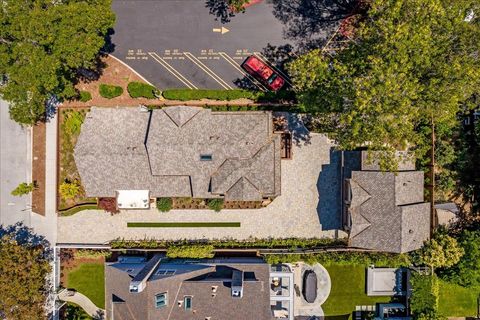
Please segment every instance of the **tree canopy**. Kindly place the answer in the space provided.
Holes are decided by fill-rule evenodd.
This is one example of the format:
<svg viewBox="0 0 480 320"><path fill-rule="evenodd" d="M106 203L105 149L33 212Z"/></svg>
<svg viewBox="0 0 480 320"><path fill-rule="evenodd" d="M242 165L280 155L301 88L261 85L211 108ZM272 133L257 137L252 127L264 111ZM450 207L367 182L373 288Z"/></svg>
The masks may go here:
<svg viewBox="0 0 480 320"><path fill-rule="evenodd" d="M45 115L45 105L47 100L54 96L59 99L65 99L73 97L77 94L74 88L78 69L82 68L91 69L95 67L95 61L100 49L105 45L105 38L109 29L113 27L115 17L111 9L111 0L84 0L80 1L66 0L61 1L39 0L3 0L0 12L0 75L5 75L7 79L7 84L0 88L0 93L4 99L10 102L10 115L12 119L22 124L33 124L43 119Z"/></svg>
<svg viewBox="0 0 480 320"><path fill-rule="evenodd" d="M43 238L31 234L29 229L19 225L14 225L7 230L0 228L0 318L24 320L22 319L46 319L46 313L45 307L49 290L49 284L47 280L47 276L51 270L49 261L50 257L48 245Z"/></svg>
<svg viewBox="0 0 480 320"><path fill-rule="evenodd" d="M301 105L306 111L338 114L338 131L334 134L341 148L350 149L366 145L369 149L388 151L391 156L394 149L406 150L415 145L427 144L424 134L418 130L418 126L426 123L454 121L460 105L468 100L480 87L479 49L480 45L480 6L477 0L372 0L367 15L355 33L356 37L348 47L332 55L318 50L311 51L291 63L288 67ZM420 147L416 152L425 152L425 148Z"/></svg>
<svg viewBox="0 0 480 320"><path fill-rule="evenodd" d="M441 272L441 276L447 280L466 287L476 286L480 286L480 231L468 231L466 230L460 235L459 242L465 253L461 260L456 265Z"/></svg>
<svg viewBox="0 0 480 320"><path fill-rule="evenodd" d="M428 241L420 251L419 257L420 259L420 263L424 264L432 268L432 269L436 268L451 267L459 262L462 257L465 253L463 248L459 245L456 239L448 235L444 234L436 234L435 237Z"/></svg>

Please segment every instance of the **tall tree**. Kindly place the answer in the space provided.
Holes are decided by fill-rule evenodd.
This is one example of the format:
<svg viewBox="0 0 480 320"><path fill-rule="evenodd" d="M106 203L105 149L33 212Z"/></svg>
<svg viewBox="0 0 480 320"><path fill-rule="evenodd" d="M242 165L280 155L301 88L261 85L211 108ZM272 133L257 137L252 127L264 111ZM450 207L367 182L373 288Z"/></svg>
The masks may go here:
<svg viewBox="0 0 480 320"><path fill-rule="evenodd" d="M438 268L451 267L459 262L465 252L463 248L459 245L456 239L448 235L444 234L437 234L434 238L427 242L421 250L419 254L420 262L430 267L433 275L434 268Z"/></svg>
<svg viewBox="0 0 480 320"><path fill-rule="evenodd" d="M0 88L0 93L4 99L10 102L10 115L12 119L22 124L33 124L43 119L45 115L45 105L47 100L53 96L62 99L70 98L76 95L74 87L76 73L79 68L94 68L95 60L105 43L105 37L109 29L113 27L115 17L111 9L111 0L83 0L79 1L67 0L60 1L44 0L3 0L0 10L0 75L5 75L7 79L7 84Z"/></svg>
<svg viewBox="0 0 480 320"><path fill-rule="evenodd" d="M51 271L49 249L43 238L31 234L30 230L20 225L16 225L6 230L0 227L0 317L7 319L29 320L32 319L46 319L46 312L45 307L50 286L47 280L47 275Z"/></svg>
<svg viewBox="0 0 480 320"><path fill-rule="evenodd" d="M349 149L365 145L370 149L389 151L384 153L391 159L393 149L407 149L419 144L418 152L429 150L421 146L429 141L417 130L418 126L432 121L448 123L454 119L461 103L465 101L480 89L479 51L480 47L480 5L477 0L372 0L368 16L360 25L356 33L357 38L345 49L334 55L328 55L319 50L311 51L290 64L289 68L300 103L307 111L339 114L339 125L336 137L342 148Z"/></svg>

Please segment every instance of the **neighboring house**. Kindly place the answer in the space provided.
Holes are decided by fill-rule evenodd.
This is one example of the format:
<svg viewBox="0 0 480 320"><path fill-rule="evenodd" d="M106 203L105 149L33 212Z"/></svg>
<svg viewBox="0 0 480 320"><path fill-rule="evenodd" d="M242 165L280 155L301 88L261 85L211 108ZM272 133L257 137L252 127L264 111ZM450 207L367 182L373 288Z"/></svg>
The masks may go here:
<svg viewBox="0 0 480 320"><path fill-rule="evenodd" d="M424 202L424 172L416 171L413 161L404 159L400 162L398 172L382 172L377 161L368 159L368 151L350 151L344 153L344 165L343 174L345 182L343 190L344 204L343 217L344 227L349 233L350 246L383 251L401 253L415 250L421 247L430 234L430 204Z"/></svg>
<svg viewBox="0 0 480 320"><path fill-rule="evenodd" d="M245 201L258 201L280 195L281 177L281 135L273 133L272 113L267 111L249 112L216 112L198 107L177 106L151 110L139 108L100 108L92 107L85 119L74 152L75 160L87 197L116 197L119 208L143 208L150 197L169 197L222 198L226 200Z"/></svg>
<svg viewBox="0 0 480 320"><path fill-rule="evenodd" d="M105 270L106 318L113 320L130 320L134 319L149 320L218 320L222 319L237 320L253 319L258 320L269 320L273 317L271 308L269 283L270 266L259 259L243 258L230 258L199 261L177 261L163 262L161 256L157 254L147 261L141 257L120 257L116 263L107 263Z"/></svg>
<svg viewBox="0 0 480 320"><path fill-rule="evenodd" d="M447 226L447 227L454 223L458 221L458 215L460 211L458 207L455 203L451 202L447 203L443 203L435 204L434 209L435 207L435 225L436 227L441 226Z"/></svg>

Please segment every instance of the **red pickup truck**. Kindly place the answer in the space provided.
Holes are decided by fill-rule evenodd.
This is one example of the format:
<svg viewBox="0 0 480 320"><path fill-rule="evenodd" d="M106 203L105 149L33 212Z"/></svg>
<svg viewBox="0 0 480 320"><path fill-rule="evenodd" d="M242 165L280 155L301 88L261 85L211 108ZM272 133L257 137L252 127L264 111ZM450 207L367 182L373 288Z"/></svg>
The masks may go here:
<svg viewBox="0 0 480 320"><path fill-rule="evenodd" d="M251 75L264 84L272 91L277 91L285 85L285 80L277 73L270 67L264 62L255 56L250 56L243 62L242 67L244 69Z"/></svg>

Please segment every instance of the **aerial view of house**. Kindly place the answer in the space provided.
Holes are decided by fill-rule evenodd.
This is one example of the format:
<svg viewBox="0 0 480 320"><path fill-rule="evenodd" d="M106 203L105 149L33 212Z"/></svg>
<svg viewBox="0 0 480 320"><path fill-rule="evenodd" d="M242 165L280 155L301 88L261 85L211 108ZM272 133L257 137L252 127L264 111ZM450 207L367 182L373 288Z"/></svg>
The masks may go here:
<svg viewBox="0 0 480 320"><path fill-rule="evenodd" d="M0 318L7 320L372 320L480 320L480 2L476 0L156 0L77 0L73 1L1 0L0 17Z"/></svg>
<svg viewBox="0 0 480 320"><path fill-rule="evenodd" d="M175 106L151 111L135 108L92 108L86 116L75 150L75 160L88 197L117 197L119 208L143 208L144 200L147 204L150 197L180 197L211 198L222 197L226 200L249 201L256 201L280 195L281 191L280 178L281 170L280 147L280 135L273 132L272 112L216 112L198 107Z"/></svg>

